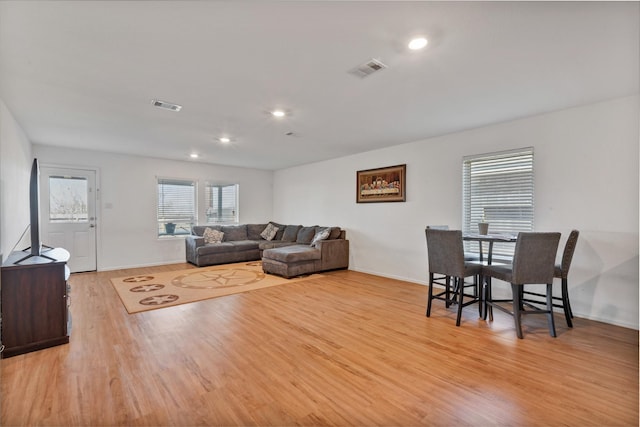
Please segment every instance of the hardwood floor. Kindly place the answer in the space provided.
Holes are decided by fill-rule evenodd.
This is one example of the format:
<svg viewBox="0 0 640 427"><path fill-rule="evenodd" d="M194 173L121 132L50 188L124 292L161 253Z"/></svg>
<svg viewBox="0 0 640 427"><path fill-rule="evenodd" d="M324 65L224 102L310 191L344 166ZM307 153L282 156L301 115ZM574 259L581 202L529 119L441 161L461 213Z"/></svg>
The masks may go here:
<svg viewBox="0 0 640 427"><path fill-rule="evenodd" d="M129 316L108 280L112 277L188 268L186 264L71 275L73 327L70 344L1 360L1 425L250 425L254 426L313 425L527 425L638 425L638 331L576 318L573 330L567 328L560 313L556 317L558 338L549 337L544 319L529 315L524 321L525 340L517 340L512 318L498 311L492 324L478 319L476 306L465 307L461 327L455 327L455 308L445 309L442 302L434 302L431 319L425 317L427 287L350 271L331 272L319 278Z"/></svg>

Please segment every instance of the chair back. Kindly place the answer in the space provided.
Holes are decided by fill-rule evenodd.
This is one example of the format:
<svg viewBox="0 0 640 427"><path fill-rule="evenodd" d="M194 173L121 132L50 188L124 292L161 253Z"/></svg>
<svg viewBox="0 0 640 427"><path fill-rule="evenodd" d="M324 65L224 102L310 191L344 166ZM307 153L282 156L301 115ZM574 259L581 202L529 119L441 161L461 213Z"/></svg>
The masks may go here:
<svg viewBox="0 0 640 427"><path fill-rule="evenodd" d="M464 277L465 271L464 252L462 234L461 230L443 230L427 227L425 230L427 244L429 267L429 272L458 277Z"/></svg>
<svg viewBox="0 0 640 427"><path fill-rule="evenodd" d="M512 283L517 284L549 284L553 282L556 255L560 238L560 233L556 232L520 232L517 239L514 253L512 275Z"/></svg>
<svg viewBox="0 0 640 427"><path fill-rule="evenodd" d="M566 242L561 263L562 273L561 271L562 278L567 278L567 277L572 260L576 246L579 235L579 230L572 230Z"/></svg>
<svg viewBox="0 0 640 427"><path fill-rule="evenodd" d="M447 225L429 225L425 227L427 228L426 229L446 230L449 230L449 226Z"/></svg>

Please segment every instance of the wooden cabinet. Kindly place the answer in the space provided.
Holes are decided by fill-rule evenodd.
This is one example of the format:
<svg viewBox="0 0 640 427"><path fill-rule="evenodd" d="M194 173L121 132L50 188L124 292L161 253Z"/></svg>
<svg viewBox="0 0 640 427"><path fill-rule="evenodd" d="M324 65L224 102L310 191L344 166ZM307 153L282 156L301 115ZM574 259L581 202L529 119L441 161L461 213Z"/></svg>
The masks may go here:
<svg viewBox="0 0 640 427"><path fill-rule="evenodd" d="M69 270L66 264L70 254L63 248L44 248L39 256L27 257L28 252L19 251L11 253L2 265L1 272L1 286L2 344L6 347L2 353L3 358L9 357L69 342L68 329L68 293L67 282L69 275Z"/></svg>

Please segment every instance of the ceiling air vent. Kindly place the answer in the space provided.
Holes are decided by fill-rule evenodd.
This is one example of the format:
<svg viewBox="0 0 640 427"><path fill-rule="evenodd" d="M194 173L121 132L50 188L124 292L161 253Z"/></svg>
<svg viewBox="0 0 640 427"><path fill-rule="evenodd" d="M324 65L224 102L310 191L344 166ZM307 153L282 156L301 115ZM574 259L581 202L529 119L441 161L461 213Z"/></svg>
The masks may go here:
<svg viewBox="0 0 640 427"><path fill-rule="evenodd" d="M177 111L176 112L181 110L182 106L159 100L152 100L152 104L156 107L173 111Z"/></svg>
<svg viewBox="0 0 640 427"><path fill-rule="evenodd" d="M366 77L376 72L388 68L385 64L380 61L376 59L371 59L366 62L351 70L350 69L350 73L362 78Z"/></svg>

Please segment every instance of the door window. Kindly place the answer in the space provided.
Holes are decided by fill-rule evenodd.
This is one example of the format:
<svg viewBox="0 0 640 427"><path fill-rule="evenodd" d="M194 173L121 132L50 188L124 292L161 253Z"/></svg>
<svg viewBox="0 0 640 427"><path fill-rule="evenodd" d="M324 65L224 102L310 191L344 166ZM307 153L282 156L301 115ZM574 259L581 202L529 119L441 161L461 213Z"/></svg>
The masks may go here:
<svg viewBox="0 0 640 427"><path fill-rule="evenodd" d="M89 187L87 177L49 176L49 221L53 223L77 223L89 221L88 206L88 191Z"/></svg>

